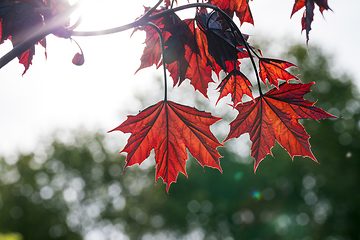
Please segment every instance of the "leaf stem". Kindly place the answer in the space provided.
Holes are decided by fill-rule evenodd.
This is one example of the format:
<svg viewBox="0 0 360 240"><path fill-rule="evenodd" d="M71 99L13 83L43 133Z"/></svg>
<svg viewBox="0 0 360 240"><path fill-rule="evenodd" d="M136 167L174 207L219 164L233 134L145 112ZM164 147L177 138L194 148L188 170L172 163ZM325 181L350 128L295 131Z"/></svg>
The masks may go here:
<svg viewBox="0 0 360 240"><path fill-rule="evenodd" d="M256 78L257 80L259 93L261 97L263 94L261 89L260 80L259 74L253 57L251 53L251 52L250 48L248 44L244 38L241 32L240 31L241 30L238 30L239 32L240 37L241 37L243 42L244 42L246 49L248 53L254 69ZM237 29L237 26L236 27Z"/></svg>
<svg viewBox="0 0 360 240"><path fill-rule="evenodd" d="M76 40L72 38L70 38L70 40L75 42L79 49L80 49L81 55L85 55L83 53L83 51L82 49Z"/></svg>
<svg viewBox="0 0 360 240"><path fill-rule="evenodd" d="M237 56L236 49L237 45L237 41L236 34L233 28L231 28L231 31L234 37L234 56L233 56L235 60L234 63L233 68L234 66L234 70L236 70Z"/></svg>
<svg viewBox="0 0 360 240"><path fill-rule="evenodd" d="M164 43L162 33L160 29L156 24L150 22L145 25L152 27L155 31L156 30L159 36L161 48L162 56L163 69L164 77L164 100L166 103L167 99L167 78L166 69L165 60L164 47Z"/></svg>

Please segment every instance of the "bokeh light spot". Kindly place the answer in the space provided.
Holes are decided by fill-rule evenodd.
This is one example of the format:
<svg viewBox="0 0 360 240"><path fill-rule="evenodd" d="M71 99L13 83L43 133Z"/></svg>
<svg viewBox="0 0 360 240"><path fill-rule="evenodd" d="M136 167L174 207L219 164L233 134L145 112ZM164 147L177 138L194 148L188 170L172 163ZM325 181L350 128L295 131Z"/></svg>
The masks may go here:
<svg viewBox="0 0 360 240"><path fill-rule="evenodd" d="M200 207L200 204L197 200L194 200L190 201L187 205L187 206L190 212L194 213L198 211L199 211Z"/></svg>
<svg viewBox="0 0 360 240"><path fill-rule="evenodd" d="M304 226L308 224L310 219L309 220L309 216L305 213L300 213L298 216L297 214L296 221L300 226Z"/></svg>
<svg viewBox="0 0 360 240"><path fill-rule="evenodd" d="M262 195L261 192L260 192L256 190L255 189L252 193L252 197L258 200L260 200Z"/></svg>
<svg viewBox="0 0 360 240"><path fill-rule="evenodd" d="M241 172L237 172L234 176L234 180L239 181L242 179L243 175L243 173Z"/></svg>
<svg viewBox="0 0 360 240"><path fill-rule="evenodd" d="M267 200L267 201L271 200L275 197L275 193L273 189L271 188L267 188L262 191L262 195L263 199Z"/></svg>

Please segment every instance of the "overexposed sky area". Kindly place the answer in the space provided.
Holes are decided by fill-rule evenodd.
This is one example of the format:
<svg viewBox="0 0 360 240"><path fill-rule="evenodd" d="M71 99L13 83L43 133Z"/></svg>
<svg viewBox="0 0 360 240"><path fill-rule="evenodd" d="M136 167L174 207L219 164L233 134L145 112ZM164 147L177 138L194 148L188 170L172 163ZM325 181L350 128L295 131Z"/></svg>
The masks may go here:
<svg viewBox="0 0 360 240"><path fill-rule="evenodd" d="M163 74L161 69L149 68L134 74L140 63L140 59L143 49L144 33L137 33L130 39L131 30L120 33L98 37L73 37L83 49L85 56L85 64L79 68L71 63L72 57L78 50L77 45L67 40L51 36L47 38L47 60L45 60L43 47L37 46L33 64L25 75L21 76L24 67L15 59L0 70L0 155L11 155L19 151L28 152L34 149L38 141L52 133L57 129L76 129L82 126L87 129L106 132L120 124L128 114L135 114L142 108L136 96L150 97L155 103L162 99L161 82L156 79ZM360 75L358 71L359 41L360 37L359 28L360 18L357 12L360 7L360 0L327 0L333 11L324 11L324 18L316 8L309 44L323 48L327 53L335 57L334 70L348 72L360 87ZM250 4L256 26L244 24L241 28L244 33L250 34L250 39L265 38L276 41L283 41L284 46L292 42L305 44L305 32L301 35L301 24L302 10L289 19L294 0L252 0ZM111 0L87 0L82 3L81 11L84 19L78 30L97 30L122 25L132 21L143 13L143 6L153 6L157 1L151 0L123 1ZM11 49L11 43L7 40L0 48L0 57ZM119 139L118 150L124 147L125 141L120 133L112 133ZM266 57L278 57L275 51L262 49ZM178 0L179 4L185 3L185 0Z"/></svg>

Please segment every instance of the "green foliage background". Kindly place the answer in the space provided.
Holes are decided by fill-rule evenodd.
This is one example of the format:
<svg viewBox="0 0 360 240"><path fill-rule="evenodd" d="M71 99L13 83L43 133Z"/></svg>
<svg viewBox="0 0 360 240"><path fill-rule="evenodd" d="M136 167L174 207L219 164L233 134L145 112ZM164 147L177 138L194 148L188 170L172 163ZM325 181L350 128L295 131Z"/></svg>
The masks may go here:
<svg viewBox="0 0 360 240"><path fill-rule="evenodd" d="M19 156L15 159L0 159L0 233L17 233L21 235L0 235L0 239L19 239L30 240L57 239L62 240L91 239L206 239L213 240L217 239L306 240L341 240L360 239L360 194L358 188L359 180L360 126L360 104L358 91L348 76L332 72L329 66L329 58L316 49L310 49L311 58L302 46L294 46L286 56L299 67L301 81L306 82L316 82L312 92L304 96L311 101L320 100L315 105L341 118L302 122L311 137L312 149L320 164L307 158L295 157L293 163L287 153L279 145L273 148L274 157L268 156L260 165L255 175L253 171L253 161L250 156L244 158L236 153L236 140L231 140L233 148L220 148L223 173L210 168L203 168L192 158L187 165L188 179L181 174L176 184L171 185L169 196L160 180L154 186L154 166L152 158L145 161L143 165L131 167L122 173L125 157L108 150L106 140L103 135L77 132L72 135L73 144L66 144L55 138L32 154Z"/></svg>

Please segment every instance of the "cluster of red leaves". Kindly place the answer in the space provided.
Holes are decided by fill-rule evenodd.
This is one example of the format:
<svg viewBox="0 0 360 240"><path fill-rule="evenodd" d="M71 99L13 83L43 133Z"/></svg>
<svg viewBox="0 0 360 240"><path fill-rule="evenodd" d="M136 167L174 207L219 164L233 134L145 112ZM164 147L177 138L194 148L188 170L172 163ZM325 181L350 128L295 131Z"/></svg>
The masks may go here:
<svg viewBox="0 0 360 240"><path fill-rule="evenodd" d="M310 149L309 136L298 121L300 119L322 119L333 116L316 107L313 103L303 99L303 95L308 92L312 84L288 83L298 78L286 70L291 67L296 67L294 64L281 60L262 57L261 51L250 46L247 42L249 36L236 34L224 17L216 12L209 13L206 9L198 9L194 18L182 20L174 13L158 18L152 22L160 29L164 45L164 52L162 56L159 33L153 26L147 25L135 30L142 30L146 32L145 48L141 60L141 64L138 70L154 65L158 67L164 62L175 86L181 85L184 80L188 79L193 87L206 97L209 82L214 82L212 75L214 71L219 77L219 72L223 71L227 75L218 84L219 96L217 102L222 98L230 94L232 105L239 113L235 120L230 124L230 132L224 142L232 138L236 138L245 133L249 133L252 144L251 151L255 161L254 172L260 162L267 154L271 154L271 149L275 144L275 140L288 151L291 157L296 155L309 157L316 161ZM156 179L161 177L167 185L167 191L172 182L176 182L177 176L181 171L186 177L185 163L187 158L186 147L202 166L208 166L221 170L219 160L220 156L216 147L224 146L211 134L209 126L221 119L196 109L165 100L145 109L135 116L129 116L120 126L110 131L120 131L131 134L127 144L121 152L128 153L125 167L142 163L149 155L151 150L155 148L156 172ZM259 77L264 84L274 86L272 90L254 99L252 92L252 85L248 78L240 71L240 60L251 57L258 59ZM247 0L209 0L209 3L216 5L231 17L235 15L243 22L254 23ZM171 4L168 0L164 8L153 12L153 16L167 10ZM245 94L254 100L243 103L242 100ZM300 7L299 1L294 4Z"/></svg>
<svg viewBox="0 0 360 240"><path fill-rule="evenodd" d="M68 1L56 0L24 0L10 1L2 0L0 3L0 44L4 42L4 40L10 39L13 45L16 46L21 43L33 33L39 29L48 21L54 18L55 16L64 11L69 7ZM32 63L32 60L35 53L35 47L34 45L18 56L19 62L24 65L25 69L23 73L24 75ZM46 49L46 39L44 38L37 43L40 44Z"/></svg>
<svg viewBox="0 0 360 240"><path fill-rule="evenodd" d="M0 0L0 45L7 39L10 39L14 46L18 45L32 33L45 24L45 22L55 17L66 10L69 6L68 2L64 0ZM252 24L254 23L249 4L249 0L203 0L203 2L213 4L221 9L232 18L235 14L242 24L245 22ZM327 0L295 0L291 16L298 11L305 7L301 23L302 25L302 30L306 30L306 37L308 41L313 19L315 4L318 5L321 14L325 10L331 10L327 3ZM159 54L154 54L161 51L159 43L150 46L150 38L155 38L151 41L155 43L158 37L151 33L148 27L139 28L148 32L146 41L148 44L146 49L149 54L144 53L141 60L142 64L139 69L140 69L159 62ZM32 59L35 54L35 47L33 46L22 54L18 56L20 63L24 65L25 69L23 73L24 75L32 63ZM75 65L82 65L84 61L83 53L77 53L72 60ZM183 76L187 69L183 69L172 74L173 78L178 78L180 83L187 77ZM156 24L160 27L167 25L165 22L171 18L168 16L158 20ZM165 9L173 5L174 1L177 5L177 0L164 0ZM209 69L203 69L205 78L210 82L213 81L208 77ZM46 39L44 38L37 43L42 45L46 49ZM195 88L204 94L205 86L199 86ZM228 27L224 20L222 26L223 30ZM202 41L201 32L195 39ZM175 63L167 68L178 68ZM164 33L164 39L170 36L169 33ZM219 19L223 19L220 15Z"/></svg>
<svg viewBox="0 0 360 240"><path fill-rule="evenodd" d="M248 36L237 31L231 19L236 15L242 25L245 22L253 24L253 20L249 5L249 0L204 0L202 1L216 6L223 11L209 12L204 8L197 8L194 18L181 20L174 11L169 11L177 1L165 0L161 9L150 12L152 23L135 29L146 31L145 47L138 70L154 65L159 68L163 64L169 72L174 86L180 86L187 78L194 88L207 98L207 90L210 82L214 82L211 74L215 73L218 77L221 70L226 74L218 85L219 97L217 101L230 94L232 105L239 113L235 120L230 123L230 131L224 142L232 138L236 138L245 133L249 133L252 142L251 153L255 160L254 172L265 156L269 154L276 141L287 150L291 157L298 155L316 160L310 149L309 137L298 119L322 119L333 116L314 106L312 102L303 99L303 95L308 92L312 84L292 83L289 80L300 80L286 69L296 65L283 60L264 58L259 50L248 45ZM135 116L130 116L121 125L110 131L120 131L131 134L127 144L121 152L128 153L125 167L142 163L150 154L151 149L155 149L156 169L156 179L161 177L167 185L167 191L172 182L176 182L177 177L180 172L186 175L187 148L203 167L207 166L221 170L217 148L223 146L210 131L210 126L221 119L208 113L170 101L166 98L158 103L145 109ZM14 46L22 43L30 35L70 6L65 0L22 0L12 1L0 0L0 44L9 38ZM261 82L274 87L264 95L260 90L260 95L254 99L251 82L240 70L241 60L249 58L254 64L254 59L258 59L258 86ZM321 12L330 9L326 0L295 0L291 16L305 6L302 27L308 37L311 26L315 4L319 6ZM17 57L25 67L24 74L31 64L36 48L33 46ZM74 55L73 64L82 65L84 61L83 52ZM253 99L247 102L243 102L244 94ZM46 48L45 38L37 42ZM161 46L159 32L165 45ZM146 8L145 13L151 9Z"/></svg>

